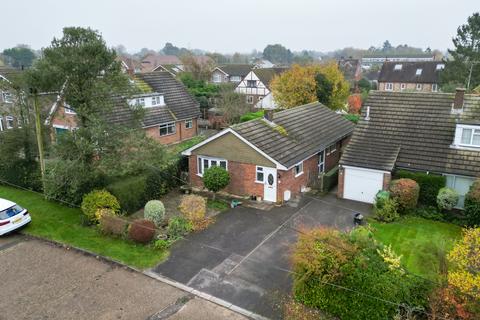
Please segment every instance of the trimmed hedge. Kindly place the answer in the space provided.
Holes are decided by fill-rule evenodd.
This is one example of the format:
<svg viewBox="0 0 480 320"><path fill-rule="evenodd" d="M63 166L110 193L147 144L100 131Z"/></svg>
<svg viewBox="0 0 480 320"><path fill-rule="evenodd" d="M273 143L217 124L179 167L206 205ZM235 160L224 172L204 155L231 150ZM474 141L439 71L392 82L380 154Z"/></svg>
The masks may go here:
<svg viewBox="0 0 480 320"><path fill-rule="evenodd" d="M465 197L465 203L464 207L465 211L465 215L467 219L470 226L480 225L480 179L477 179L470 187L469 191Z"/></svg>
<svg viewBox="0 0 480 320"><path fill-rule="evenodd" d="M108 185L106 189L115 196L118 200L120 204L122 211L128 213L126 214L131 214L141 209L144 205L146 201L146 176L135 176L133 177L129 177L118 180Z"/></svg>
<svg viewBox="0 0 480 320"><path fill-rule="evenodd" d="M322 192L328 192L334 188L337 185L338 181L338 173L339 169L338 166L337 166L332 169L323 175L323 183Z"/></svg>
<svg viewBox="0 0 480 320"><path fill-rule="evenodd" d="M175 187L179 185L180 181L179 179L180 175L180 166L181 162L179 158L178 161L173 162L165 168L159 169L153 168L148 171L146 179L146 190L145 188L146 196L146 200L158 199L162 196L166 194Z"/></svg>
<svg viewBox="0 0 480 320"><path fill-rule="evenodd" d="M438 193L441 188L445 187L446 183L446 177L444 176L432 174L427 174L423 172L415 172L404 170L397 170L394 175L395 179L404 178L411 179L417 182L420 186L419 201L421 204L429 206L437 206L437 197Z"/></svg>

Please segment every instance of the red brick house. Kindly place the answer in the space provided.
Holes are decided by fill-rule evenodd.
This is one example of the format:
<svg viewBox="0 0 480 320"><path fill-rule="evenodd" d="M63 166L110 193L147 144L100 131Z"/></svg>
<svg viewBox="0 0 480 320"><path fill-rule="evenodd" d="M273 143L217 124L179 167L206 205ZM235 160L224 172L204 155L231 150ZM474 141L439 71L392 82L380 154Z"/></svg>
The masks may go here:
<svg viewBox="0 0 480 320"><path fill-rule="evenodd" d="M204 170L213 165L224 167L230 174L230 182L225 191L242 196L255 196L269 202L282 202L298 195L314 183L319 176L337 166L340 157L341 151L346 144L353 130L353 124L318 102L275 113L267 112L266 117L231 126L199 144L185 151L183 155L189 156L189 175L190 183L196 187L203 187L202 177Z"/></svg>
<svg viewBox="0 0 480 320"><path fill-rule="evenodd" d="M134 114L128 106L139 105L146 109L140 125L149 136L163 144L170 144L179 142L196 136L198 132L197 121L200 115L199 103L187 92L186 88L169 73L162 71L155 72L138 74L134 78L134 82L141 86L143 93L127 98L115 97L115 105L110 113L105 115L108 122L117 125L127 125L133 121ZM77 128L77 115L73 106L67 106L60 97L52 107L47 123L52 125L55 135L65 130L72 130Z"/></svg>

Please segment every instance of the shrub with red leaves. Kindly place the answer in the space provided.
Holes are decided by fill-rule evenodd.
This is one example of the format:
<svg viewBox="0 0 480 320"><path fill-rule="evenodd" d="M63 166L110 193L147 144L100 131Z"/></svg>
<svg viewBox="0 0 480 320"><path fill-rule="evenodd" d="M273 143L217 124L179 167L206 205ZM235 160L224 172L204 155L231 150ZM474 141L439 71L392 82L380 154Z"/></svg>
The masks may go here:
<svg viewBox="0 0 480 320"><path fill-rule="evenodd" d="M349 113L354 114L359 114L362 106L362 102L361 95L359 94L353 94L349 96L347 101L348 103L348 109Z"/></svg>
<svg viewBox="0 0 480 320"><path fill-rule="evenodd" d="M402 178L404 179L393 180L390 185L390 189L391 197L397 201L399 208L402 211L415 208L418 202L420 188L417 182L411 179Z"/></svg>
<svg viewBox="0 0 480 320"><path fill-rule="evenodd" d="M128 232L128 236L131 240L136 242L145 244L151 242L155 234L155 225L152 221L144 219L138 219L133 221L130 226Z"/></svg>

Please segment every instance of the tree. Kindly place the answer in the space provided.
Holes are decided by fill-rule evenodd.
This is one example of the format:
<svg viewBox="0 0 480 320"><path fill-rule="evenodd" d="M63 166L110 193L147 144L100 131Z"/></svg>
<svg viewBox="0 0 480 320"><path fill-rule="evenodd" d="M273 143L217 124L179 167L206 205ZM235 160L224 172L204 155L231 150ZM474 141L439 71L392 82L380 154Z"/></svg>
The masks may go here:
<svg viewBox="0 0 480 320"><path fill-rule="evenodd" d="M392 50L392 46L390 42L388 41L390 40L386 40L383 44L382 51L385 52L390 52Z"/></svg>
<svg viewBox="0 0 480 320"><path fill-rule="evenodd" d="M203 181L204 185L209 191L213 192L213 199L215 199L216 192L220 191L228 185L230 181L230 177L228 172L222 167L218 166L213 166L204 170L203 177Z"/></svg>
<svg viewBox="0 0 480 320"><path fill-rule="evenodd" d="M210 59L202 60L192 54L186 54L180 58L184 67L185 71L191 74L195 80L209 81L211 73L215 65L214 61Z"/></svg>
<svg viewBox="0 0 480 320"><path fill-rule="evenodd" d="M220 110L223 115L225 121L229 124L234 124L240 122L240 117L249 111L250 109L246 102L245 95L241 94L234 91L232 85L227 84L220 86L218 97L216 99L216 107Z"/></svg>
<svg viewBox="0 0 480 320"><path fill-rule="evenodd" d="M172 44L173 43L167 42L162 50L162 52L166 55L170 55L179 56L180 52L180 49Z"/></svg>
<svg viewBox="0 0 480 320"><path fill-rule="evenodd" d="M452 40L455 48L448 51L452 58L452 59L446 61L445 68L441 74L441 83L442 87L467 86L467 89L472 89L480 84L480 14L477 12L467 18L467 23L458 27L457 34Z"/></svg>
<svg viewBox="0 0 480 320"><path fill-rule="evenodd" d="M287 64L291 63L293 56L293 55L290 50L279 44L276 44L272 45L267 45L263 52L263 58L268 60L275 64Z"/></svg>
<svg viewBox="0 0 480 320"><path fill-rule="evenodd" d="M271 83L272 92L276 103L282 108L291 108L300 105L317 101L321 102L333 109L339 109L345 106L349 92L349 86L335 62L331 62L326 64L320 64L303 66L293 65L291 69L274 78ZM318 76L320 81L315 81Z"/></svg>
<svg viewBox="0 0 480 320"><path fill-rule="evenodd" d="M27 68L32 65L35 58L35 53L31 49L26 46L19 45L19 46L12 48L6 49L3 51L3 55L6 59L6 63L10 64L13 68L20 68L24 67Z"/></svg>

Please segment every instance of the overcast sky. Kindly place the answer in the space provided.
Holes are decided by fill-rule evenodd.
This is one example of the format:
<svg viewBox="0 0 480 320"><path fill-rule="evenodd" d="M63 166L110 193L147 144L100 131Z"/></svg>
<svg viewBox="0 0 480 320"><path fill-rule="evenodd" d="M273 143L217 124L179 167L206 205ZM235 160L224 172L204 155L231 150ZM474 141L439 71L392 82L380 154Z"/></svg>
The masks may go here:
<svg viewBox="0 0 480 320"><path fill-rule="evenodd" d="M262 50L268 44L280 43L293 50L311 49L321 51L328 51L349 46L367 48L372 45L379 46L387 39L394 45L405 44L424 48L429 47L443 50L452 46L451 39L459 25L464 24L468 16L480 9L480 0L400 0L396 1L382 0L236 0L128 0L2 0L0 24L0 49L11 47L21 43L28 44L35 49L48 46L54 36L60 36L63 26L87 26L100 31L110 46L124 44L131 53L145 47L160 50L166 41L178 46L222 52L249 52L253 49Z"/></svg>

